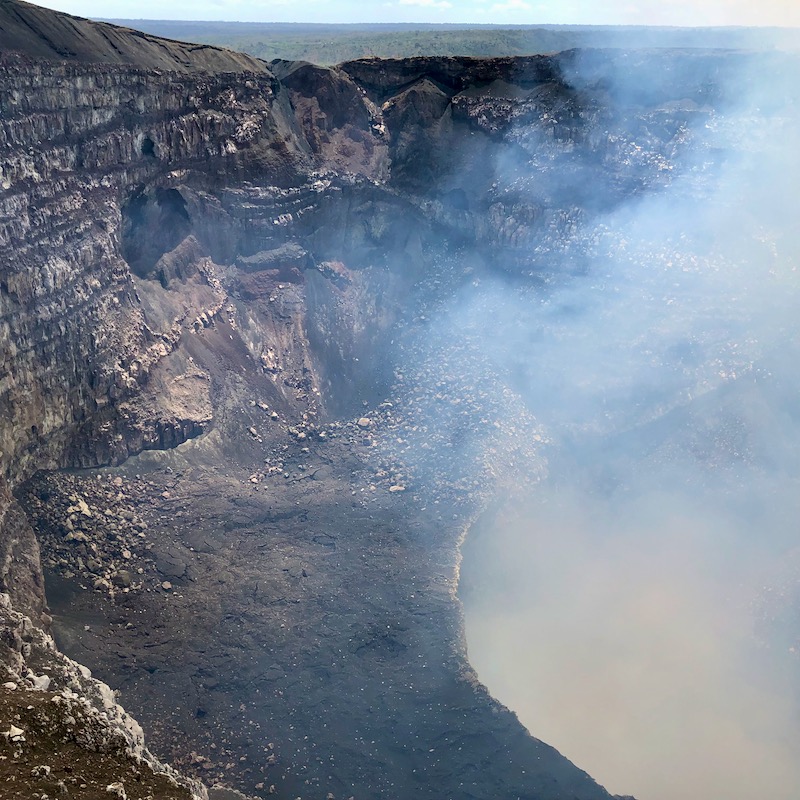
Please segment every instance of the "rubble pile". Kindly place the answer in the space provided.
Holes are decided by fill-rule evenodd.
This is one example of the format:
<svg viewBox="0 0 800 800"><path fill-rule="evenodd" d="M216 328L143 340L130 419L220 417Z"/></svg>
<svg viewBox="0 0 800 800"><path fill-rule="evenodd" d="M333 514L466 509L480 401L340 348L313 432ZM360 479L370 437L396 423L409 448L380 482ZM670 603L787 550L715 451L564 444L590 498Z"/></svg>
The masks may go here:
<svg viewBox="0 0 800 800"><path fill-rule="evenodd" d="M142 729L116 702L115 695L108 686L92 678L90 671L57 651L52 639L31 623L30 619L12 610L7 595L0 593L0 653L3 665L0 677L0 796L9 800L70 796L84 797L105 796L137 800L207 800L206 790L157 760L145 746Z"/></svg>
<svg viewBox="0 0 800 800"><path fill-rule="evenodd" d="M25 487L25 503L40 538L45 568L56 572L66 579L74 579L82 586L109 594L136 592L144 588L164 587L165 580L158 570L149 535L148 512L140 503L156 486L141 478L129 478L106 473L90 475L75 473L59 473L43 479L34 479ZM165 489L160 493L168 499L169 491Z"/></svg>

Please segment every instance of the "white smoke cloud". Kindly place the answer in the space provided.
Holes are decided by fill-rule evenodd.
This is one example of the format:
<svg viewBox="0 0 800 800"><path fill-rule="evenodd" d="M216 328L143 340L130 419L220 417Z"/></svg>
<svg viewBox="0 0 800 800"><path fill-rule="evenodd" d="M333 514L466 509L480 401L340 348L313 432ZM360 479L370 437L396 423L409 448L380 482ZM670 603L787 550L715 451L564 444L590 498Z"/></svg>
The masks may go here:
<svg viewBox="0 0 800 800"><path fill-rule="evenodd" d="M800 351L800 241L796 225L800 204L794 176L800 173L799 101L793 85L796 62L736 58L715 113L697 116L664 190L648 192L577 232L595 244L580 273L558 279L535 301L498 282L490 307L467 294L450 311L460 331L463 315L483 331L485 351L510 376L528 410L544 425L549 440L550 477L467 540L462 574L471 661L494 694L513 709L536 736L551 743L613 791L634 794L639 800L792 799L800 796L800 703L800 537L797 530L800 508ZM660 77L641 70L618 75L610 95L625 104Z"/></svg>

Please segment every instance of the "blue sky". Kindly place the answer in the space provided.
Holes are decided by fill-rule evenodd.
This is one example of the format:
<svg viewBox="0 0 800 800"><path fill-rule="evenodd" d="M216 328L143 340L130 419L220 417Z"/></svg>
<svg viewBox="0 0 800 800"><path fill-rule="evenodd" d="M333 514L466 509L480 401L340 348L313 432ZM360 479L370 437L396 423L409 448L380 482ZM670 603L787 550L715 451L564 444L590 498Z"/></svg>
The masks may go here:
<svg viewBox="0 0 800 800"><path fill-rule="evenodd" d="M171 19L312 22L433 22L514 23L698 25L767 25L800 26L800 0L605 0L442 0L172 0L168 3L157 0L37 0L37 4L82 16L142 19Z"/></svg>

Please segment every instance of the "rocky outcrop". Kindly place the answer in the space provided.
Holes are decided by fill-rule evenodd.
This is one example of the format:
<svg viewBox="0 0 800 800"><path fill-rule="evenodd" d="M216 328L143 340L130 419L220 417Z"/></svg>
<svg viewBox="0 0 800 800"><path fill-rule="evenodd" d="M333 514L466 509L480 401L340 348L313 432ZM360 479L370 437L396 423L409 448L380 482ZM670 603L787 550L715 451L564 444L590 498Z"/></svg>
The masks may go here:
<svg viewBox="0 0 800 800"><path fill-rule="evenodd" d="M45 629L49 628L51 620L45 612L45 600L44 581L41 564L39 544L26 515L11 494L6 483L0 479L0 571L0 591L8 596L9 602L13 607L31 618L35 624Z"/></svg>
<svg viewBox="0 0 800 800"><path fill-rule="evenodd" d="M3 764L0 768L0 789L4 797L21 799L34 796L35 791L81 796L106 794L122 798L162 797L166 800L208 800L204 786L187 779L168 766L158 761L146 747L142 727L119 706L111 689L105 684L92 678L90 671L58 652L51 637L42 632L30 619L14 610L8 594L0 593L0 661L3 665L3 683L0 687L0 724L4 728L0 742Z"/></svg>

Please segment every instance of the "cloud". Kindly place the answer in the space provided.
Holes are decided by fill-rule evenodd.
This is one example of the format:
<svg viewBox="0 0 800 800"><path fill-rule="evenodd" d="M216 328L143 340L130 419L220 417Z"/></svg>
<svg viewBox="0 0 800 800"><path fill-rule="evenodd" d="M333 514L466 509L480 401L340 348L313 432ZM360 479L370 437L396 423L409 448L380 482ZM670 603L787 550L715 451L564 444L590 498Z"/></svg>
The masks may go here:
<svg viewBox="0 0 800 800"><path fill-rule="evenodd" d="M490 7L489 12L492 13L503 14L516 11L528 11L532 10L532 6L524 0L506 0L506 2L496 3Z"/></svg>
<svg viewBox="0 0 800 800"><path fill-rule="evenodd" d="M399 0L399 5L404 6L418 6L428 8L448 9L453 7L453 4L447 0Z"/></svg>

